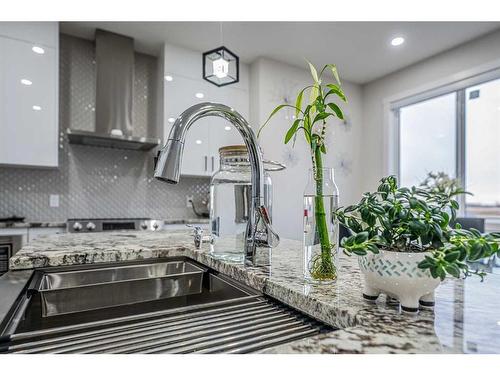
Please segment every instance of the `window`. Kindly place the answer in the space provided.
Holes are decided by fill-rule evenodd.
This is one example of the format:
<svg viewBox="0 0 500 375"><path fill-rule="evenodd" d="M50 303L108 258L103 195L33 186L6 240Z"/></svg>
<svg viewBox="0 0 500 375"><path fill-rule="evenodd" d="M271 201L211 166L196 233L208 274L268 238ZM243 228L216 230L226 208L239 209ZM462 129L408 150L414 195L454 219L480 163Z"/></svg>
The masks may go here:
<svg viewBox="0 0 500 375"><path fill-rule="evenodd" d="M465 212L467 216L500 217L500 79L491 80L478 82L464 81L461 87L456 84L447 92L441 88L438 95L431 93L420 95L414 99L410 98L392 106L396 116L399 134L398 151L399 156L398 161L399 179L402 186L419 185L425 178L428 172L444 171L449 175L460 180L462 186L474 195L465 197Z"/></svg>
<svg viewBox="0 0 500 375"><path fill-rule="evenodd" d="M434 171L443 171L456 178L456 93L451 93L401 108L399 113L400 121L400 181L402 186L418 186L425 178L428 173Z"/></svg>
<svg viewBox="0 0 500 375"><path fill-rule="evenodd" d="M487 216L500 214L500 79L483 84L466 89L465 122L466 126L465 147L465 186L467 191L473 192L474 196L466 196L467 213L476 216Z"/></svg>

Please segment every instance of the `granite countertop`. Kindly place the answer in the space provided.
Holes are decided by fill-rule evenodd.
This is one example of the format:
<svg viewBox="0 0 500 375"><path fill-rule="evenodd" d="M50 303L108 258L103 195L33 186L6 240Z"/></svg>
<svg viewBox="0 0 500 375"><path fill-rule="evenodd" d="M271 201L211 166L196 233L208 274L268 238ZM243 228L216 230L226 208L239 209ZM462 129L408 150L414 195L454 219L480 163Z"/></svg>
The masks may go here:
<svg viewBox="0 0 500 375"><path fill-rule="evenodd" d="M338 330L262 351L265 353L500 353L500 275L489 275L482 285L478 279L456 280L448 279L438 287L436 294L436 306L434 310L422 310L416 315L409 315L401 312L398 305L390 304L382 296L376 304L365 302L362 298L362 281L356 258L341 255L338 281L331 285L312 285L304 282L302 275L302 242L283 239L278 247L272 250L271 267L246 267L221 261L214 258L205 250L195 250L193 240L187 231L167 232L122 232L54 235L38 239L22 249L10 261L11 269L19 270L37 267L95 263L175 256L187 256L285 303L328 324L338 328Z"/></svg>
<svg viewBox="0 0 500 375"><path fill-rule="evenodd" d="M36 222L32 221L30 222L0 222L0 229L7 228L11 229L12 228L66 228L67 225L66 222L52 221L40 221ZM180 224L208 224L209 220L208 218L183 218L177 219L167 219L163 220L165 225Z"/></svg>
<svg viewBox="0 0 500 375"><path fill-rule="evenodd" d="M0 229L5 228L10 228L8 229L15 228L65 228L66 226L66 222L49 221L46 221L42 222L1 222L0 225Z"/></svg>

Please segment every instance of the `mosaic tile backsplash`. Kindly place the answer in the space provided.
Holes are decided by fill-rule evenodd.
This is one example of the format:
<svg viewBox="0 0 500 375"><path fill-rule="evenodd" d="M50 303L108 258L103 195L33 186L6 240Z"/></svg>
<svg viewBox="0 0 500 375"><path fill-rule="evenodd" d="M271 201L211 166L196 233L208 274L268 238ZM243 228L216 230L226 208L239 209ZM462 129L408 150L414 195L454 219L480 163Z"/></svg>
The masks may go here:
<svg viewBox="0 0 500 375"><path fill-rule="evenodd" d="M195 200L204 198L208 192L209 182L207 178L184 178L176 185L167 185L152 178L154 152L121 150L69 144L66 135L66 128L85 130L95 130L95 88L96 70L94 56L94 44L87 40L61 35L60 46L60 119L59 169L34 169L7 167L0 167L0 217L15 215L26 217L26 221L64 221L68 218L83 217L148 217L161 219L194 218L192 210L186 207L186 196L191 195ZM136 53L134 97L134 136L156 136L156 95L156 57ZM59 194L59 207L53 208L49 207L50 194Z"/></svg>

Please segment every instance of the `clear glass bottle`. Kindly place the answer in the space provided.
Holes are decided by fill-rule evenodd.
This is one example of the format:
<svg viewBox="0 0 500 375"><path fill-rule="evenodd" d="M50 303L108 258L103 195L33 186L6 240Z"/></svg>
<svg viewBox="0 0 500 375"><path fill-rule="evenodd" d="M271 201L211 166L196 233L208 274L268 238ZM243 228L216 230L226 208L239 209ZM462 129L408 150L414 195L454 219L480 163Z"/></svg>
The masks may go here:
<svg viewBox="0 0 500 375"><path fill-rule="evenodd" d="M245 145L236 145L219 148L220 160L220 168L212 177L210 187L210 226L212 238L211 251L213 256L233 263L244 263L244 241L252 193L251 188L251 171L247 149ZM268 209L271 218L272 216L272 183L270 175L266 171L264 185L264 203Z"/></svg>
<svg viewBox="0 0 500 375"><path fill-rule="evenodd" d="M333 169L329 168L322 168L318 171L309 170L309 181L304 192L304 210L303 215L304 235L303 239L304 243L304 276L307 281L315 283L328 283L333 281L337 278L339 241L338 230L338 222L334 216L334 211L338 208L339 200L339 196L338 189L334 181Z"/></svg>

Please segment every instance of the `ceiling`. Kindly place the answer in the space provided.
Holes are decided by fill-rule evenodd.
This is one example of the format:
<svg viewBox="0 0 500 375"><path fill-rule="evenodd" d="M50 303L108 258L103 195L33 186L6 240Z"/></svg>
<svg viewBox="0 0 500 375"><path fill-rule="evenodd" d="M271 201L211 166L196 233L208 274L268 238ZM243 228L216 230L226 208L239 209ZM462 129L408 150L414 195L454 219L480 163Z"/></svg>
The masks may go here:
<svg viewBox="0 0 500 375"><path fill-rule="evenodd" d="M356 83L364 84L499 28L500 22L222 22L223 35L222 44L236 53L243 62L250 63L259 57L266 57L304 68L306 58L315 64L336 63L343 79ZM136 49L144 53L158 54L163 43L167 42L195 50L205 51L221 45L221 23L217 22L63 22L60 27L62 32L93 40L96 27L130 36L135 39ZM389 44L394 36L403 36L407 42L395 48Z"/></svg>

